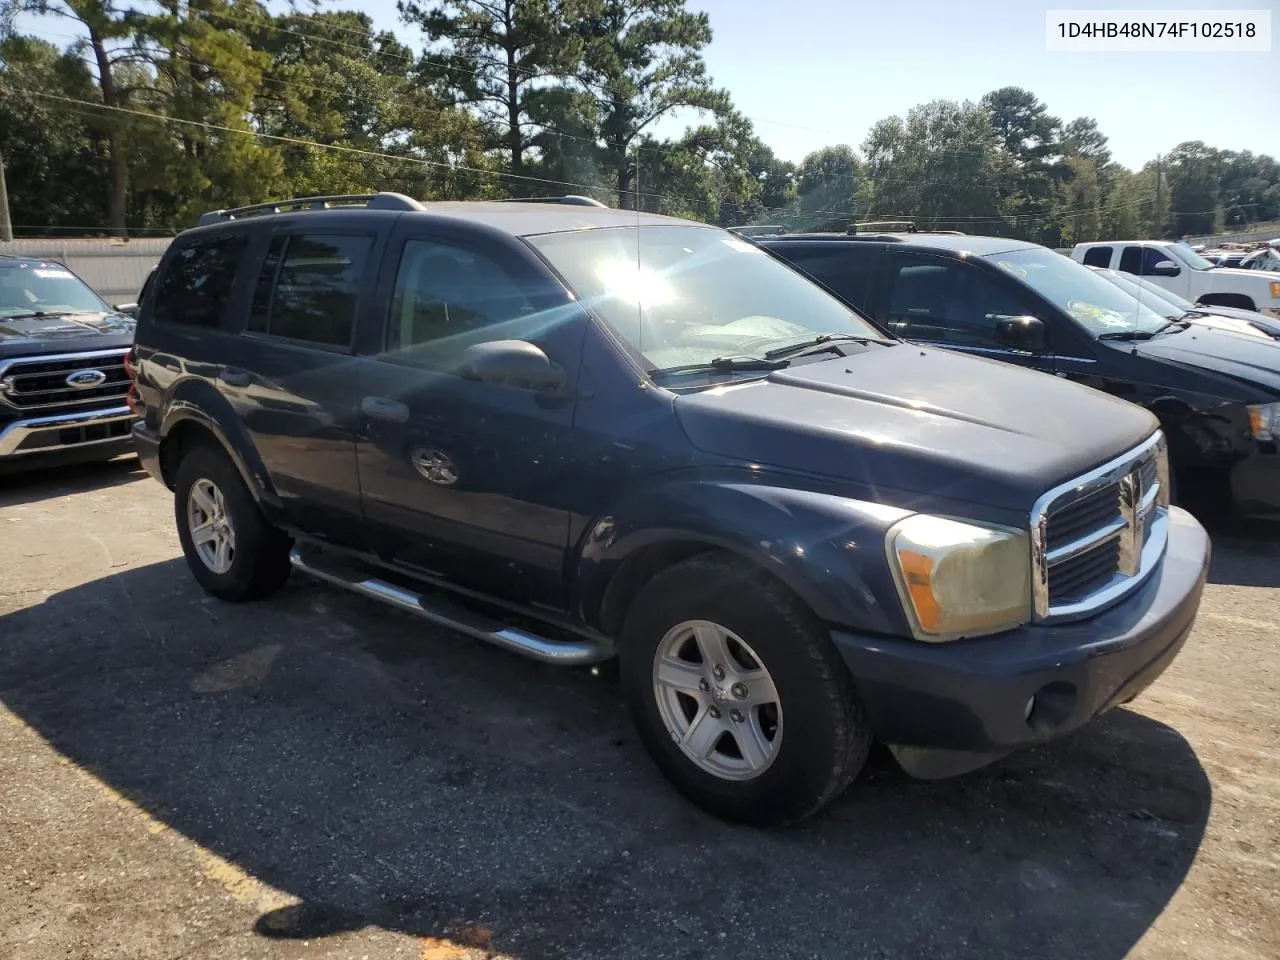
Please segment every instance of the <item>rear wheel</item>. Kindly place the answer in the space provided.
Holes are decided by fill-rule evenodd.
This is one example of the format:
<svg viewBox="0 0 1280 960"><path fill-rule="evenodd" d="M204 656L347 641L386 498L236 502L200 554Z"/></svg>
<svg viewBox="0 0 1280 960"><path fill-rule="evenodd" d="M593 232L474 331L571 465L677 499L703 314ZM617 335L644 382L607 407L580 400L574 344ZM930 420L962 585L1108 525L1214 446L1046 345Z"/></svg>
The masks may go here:
<svg viewBox="0 0 1280 960"><path fill-rule="evenodd" d="M201 445L189 451L180 462L175 476L175 515L179 536L191 572L206 591L224 600L237 601L264 598L277 590L289 575L291 539L266 521L234 465L224 453Z"/></svg>
<svg viewBox="0 0 1280 960"><path fill-rule="evenodd" d="M815 813L843 791L864 764L872 738L847 671L825 632L798 600L772 578L731 556L714 554L695 557L660 574L647 584L631 605L620 648L623 688L642 739L661 771L693 802L722 818L764 826L794 822Z"/></svg>

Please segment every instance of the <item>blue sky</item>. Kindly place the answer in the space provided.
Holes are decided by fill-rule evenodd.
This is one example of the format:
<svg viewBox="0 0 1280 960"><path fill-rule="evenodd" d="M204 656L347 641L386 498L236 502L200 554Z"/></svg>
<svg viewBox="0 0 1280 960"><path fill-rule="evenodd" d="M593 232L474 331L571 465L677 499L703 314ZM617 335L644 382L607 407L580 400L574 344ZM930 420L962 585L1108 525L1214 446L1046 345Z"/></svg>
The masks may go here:
<svg viewBox="0 0 1280 960"><path fill-rule="evenodd" d="M905 4L880 0L689 0L689 6L709 13L715 37L705 56L715 82L730 91L738 108L753 119L762 138L784 159L798 161L809 151L841 141L859 147L873 122L934 98L973 99L1006 84L1029 88L1063 121L1082 115L1094 117L1110 141L1115 160L1134 168L1185 140L1200 140L1219 148L1280 154L1280 45L1273 36L1280 24L1280 0L1119 0L1110 4L1089 0L911 0ZM1272 53L1050 53L1045 50L1046 9L1271 9L1273 22ZM325 8L358 7L417 47L422 39L399 25L394 0L323 0ZM67 31L67 24L23 19L19 26L32 32ZM678 134L686 117L663 122L658 133Z"/></svg>

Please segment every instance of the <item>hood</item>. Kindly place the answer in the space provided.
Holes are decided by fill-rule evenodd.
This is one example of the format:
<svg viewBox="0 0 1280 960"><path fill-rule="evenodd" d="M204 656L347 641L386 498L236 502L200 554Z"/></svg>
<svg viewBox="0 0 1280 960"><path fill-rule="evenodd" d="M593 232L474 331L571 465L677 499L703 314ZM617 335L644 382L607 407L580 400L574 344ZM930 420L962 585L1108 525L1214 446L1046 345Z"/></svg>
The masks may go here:
<svg viewBox="0 0 1280 960"><path fill-rule="evenodd" d="M1204 323L1208 316L1246 322L1255 329L1276 338L1280 338L1280 319L1255 311L1216 305L1209 306L1197 305L1194 310L1198 314L1209 315L1192 317L1193 321Z"/></svg>
<svg viewBox="0 0 1280 960"><path fill-rule="evenodd" d="M1245 278L1260 285L1265 285L1276 280L1271 271L1262 271L1254 269L1242 269L1234 267L1216 267L1209 271L1202 271L1216 276L1227 276L1233 278Z"/></svg>
<svg viewBox="0 0 1280 960"><path fill-rule="evenodd" d="M1133 349L1140 355L1219 374L1239 383L1258 389L1267 399L1280 394L1280 342L1194 324L1181 332L1161 334L1150 340L1122 344L1125 349Z"/></svg>
<svg viewBox="0 0 1280 960"><path fill-rule="evenodd" d="M110 313L97 313L18 319L0 318L0 356L28 355L52 351L63 352L124 347L132 344L135 328L135 320L120 314Z"/></svg>
<svg viewBox="0 0 1280 960"><path fill-rule="evenodd" d="M848 357L774 371L767 378L677 397L676 412L692 444L707 452L759 464L814 473L857 484L863 496L907 506L921 495L1025 512L1047 490L1123 453L1149 436L1158 423L1147 410L1066 380L999 362L903 344L868 350Z"/></svg>

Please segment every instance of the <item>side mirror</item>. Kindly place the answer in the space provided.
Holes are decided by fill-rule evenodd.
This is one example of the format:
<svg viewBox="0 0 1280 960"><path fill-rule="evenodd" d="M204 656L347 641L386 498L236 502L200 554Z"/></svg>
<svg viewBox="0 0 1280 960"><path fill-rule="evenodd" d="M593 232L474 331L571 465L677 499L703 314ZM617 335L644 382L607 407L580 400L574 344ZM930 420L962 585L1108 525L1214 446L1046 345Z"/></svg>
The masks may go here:
<svg viewBox="0 0 1280 960"><path fill-rule="evenodd" d="M114 311L136 319L138 314L139 303L128 303L124 304L117 304L113 305Z"/></svg>
<svg viewBox="0 0 1280 960"><path fill-rule="evenodd" d="M1179 275L1181 271L1179 266L1171 260L1164 260L1156 263L1152 269L1155 275L1173 277Z"/></svg>
<svg viewBox="0 0 1280 960"><path fill-rule="evenodd" d="M999 320L996 329L996 338L1001 344L1030 353L1043 353L1046 347L1047 339L1043 321L1033 316L1019 316Z"/></svg>
<svg viewBox="0 0 1280 960"><path fill-rule="evenodd" d="M501 340L475 344L464 350L456 369L457 374L468 379L548 392L560 389L564 383L564 371L554 364L538 346L522 340Z"/></svg>

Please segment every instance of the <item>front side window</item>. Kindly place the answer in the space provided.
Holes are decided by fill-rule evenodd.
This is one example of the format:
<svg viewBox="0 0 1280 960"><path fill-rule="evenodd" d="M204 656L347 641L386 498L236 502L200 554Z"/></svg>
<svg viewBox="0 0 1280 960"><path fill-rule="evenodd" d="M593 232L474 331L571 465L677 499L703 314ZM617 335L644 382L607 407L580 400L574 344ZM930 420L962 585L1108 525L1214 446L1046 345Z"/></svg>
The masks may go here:
<svg viewBox="0 0 1280 960"><path fill-rule="evenodd" d="M1005 271L1073 319L1094 337L1108 333L1153 333L1169 326L1168 321L1158 313L1091 269L1069 258L1042 247L1032 247L986 256L987 260Z"/></svg>
<svg viewBox="0 0 1280 960"><path fill-rule="evenodd" d="M1146 276L1156 276L1160 275L1156 269L1157 264L1164 262L1175 262L1163 250L1151 247L1143 248L1142 268L1141 275Z"/></svg>
<svg viewBox="0 0 1280 960"><path fill-rule="evenodd" d="M61 264L56 262L22 261L0 261L0 319L22 317L95 313L105 313L110 309L96 293Z"/></svg>
<svg viewBox="0 0 1280 960"><path fill-rule="evenodd" d="M434 240L410 239L405 244L397 271L387 335L387 349L392 352L412 351L413 359L424 362L458 356L468 345L492 340L526 338L536 333L519 321L533 316L536 310L531 293L513 275L488 256L454 244Z"/></svg>
<svg viewBox="0 0 1280 960"><path fill-rule="evenodd" d="M873 325L809 280L754 245L720 229L695 225L596 228L526 237L585 303L636 351L654 375L678 366L706 364L717 358L758 357L772 349L797 344L826 333L886 339Z"/></svg>
<svg viewBox="0 0 1280 960"><path fill-rule="evenodd" d="M153 317L159 323L217 328L222 322L240 260L247 248L248 238L239 234L191 243L178 250L157 282L154 296Z"/></svg>
<svg viewBox="0 0 1280 960"><path fill-rule="evenodd" d="M895 255L891 271L888 322L893 331L906 338L949 344L992 347L1002 345L995 333L1000 321L1029 313L1027 307L1015 294L970 264L959 261L947 261L911 254Z"/></svg>
<svg viewBox="0 0 1280 960"><path fill-rule="evenodd" d="M271 336L334 347L350 347L354 330L360 282L373 241L371 237L350 235L301 234L275 238L259 275L251 307L249 330Z"/></svg>

